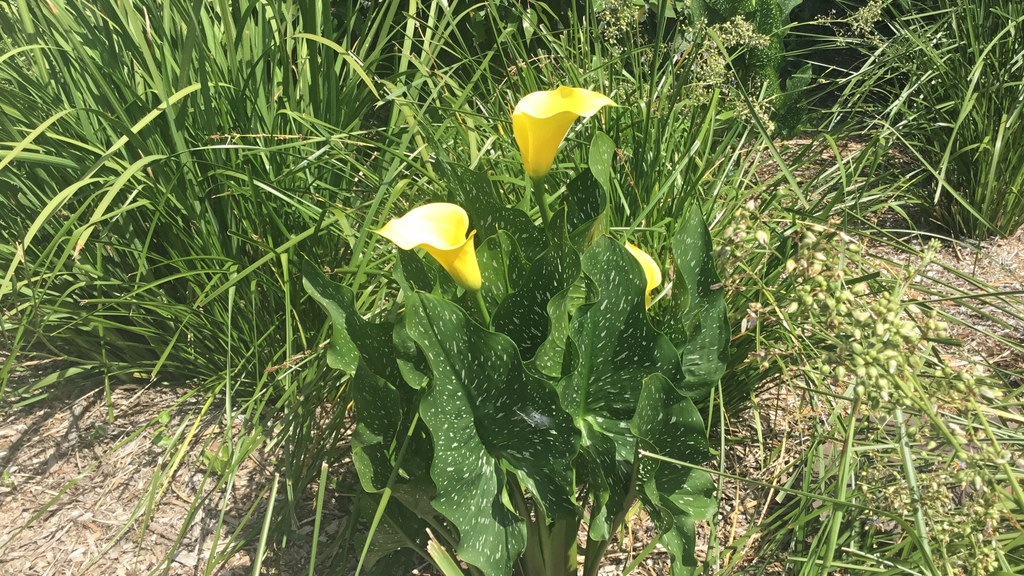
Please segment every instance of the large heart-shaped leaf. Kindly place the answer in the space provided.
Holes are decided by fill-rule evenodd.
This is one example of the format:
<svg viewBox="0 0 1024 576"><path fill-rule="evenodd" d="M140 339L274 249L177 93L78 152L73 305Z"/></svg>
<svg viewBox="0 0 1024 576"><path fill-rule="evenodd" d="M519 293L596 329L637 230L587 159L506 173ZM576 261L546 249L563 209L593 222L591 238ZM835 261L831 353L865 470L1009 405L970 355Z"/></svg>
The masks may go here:
<svg viewBox="0 0 1024 576"><path fill-rule="evenodd" d="M583 422L583 449L589 465L587 469L587 483L595 491L588 528L588 538L596 541L607 540L612 537L622 516L631 506L635 499L632 487L632 475L635 451L635 441L626 422L600 420Z"/></svg>
<svg viewBox="0 0 1024 576"><path fill-rule="evenodd" d="M493 316L493 326L495 330L509 336L518 346L521 356L525 361L533 358L540 346L549 335L550 323L548 312L549 303L555 295L567 290L581 276L580 257L569 241L565 224L565 210L561 209L555 214L549 225L549 244L547 249L532 263L521 288L506 297L497 308Z"/></svg>
<svg viewBox="0 0 1024 576"><path fill-rule="evenodd" d="M531 262L542 253L546 246L544 231L536 226L523 211L510 208L499 202L486 175L456 164L438 162L435 166L442 179L447 183L449 192L449 201L463 207L470 216L471 223L477 230L477 243L481 242L496 234L498 230L505 230L515 238L526 259Z"/></svg>
<svg viewBox="0 0 1024 576"><path fill-rule="evenodd" d="M520 472L528 487L551 518L575 517L577 513L573 489L572 461L578 451L579 434L569 414L560 408L556 392L548 383L527 373L514 343L506 336L479 328L457 305L426 294L414 294L409 297L406 314L407 331L425 353L432 375L432 384L420 402L420 414L433 436L434 456L430 474L438 490L432 502L435 508L451 520L460 532L459 556L490 575L508 575L525 546L525 522L504 504L505 465Z"/></svg>
<svg viewBox="0 0 1024 576"><path fill-rule="evenodd" d="M538 349L533 361L533 365L540 373L557 380L567 374L564 369L566 352L565 348L569 333L569 323L571 315L585 302L586 294L586 279L581 277L569 287L553 296L547 306L547 313L550 323L550 328L548 336Z"/></svg>
<svg viewBox="0 0 1024 576"><path fill-rule="evenodd" d="M637 470L637 481L642 487L640 496L659 531L661 544L671 553L673 576L691 575L697 564L694 554L695 542L695 521L710 519L716 513L715 485L710 475L702 471L671 464L648 457L641 457ZM711 457L701 415L690 399L679 394L669 381L660 374L654 374L645 380L636 412L630 427L643 450L682 462L701 465Z"/></svg>
<svg viewBox="0 0 1024 576"><path fill-rule="evenodd" d="M597 540L607 539L615 528L614 519L628 506L635 442L629 429L645 378L654 372L680 378L679 358L672 343L651 325L645 309L645 276L639 263L624 247L607 237L601 237L583 254L582 267L595 295L576 311L570 324L567 351L572 372L559 382L559 393L563 406L577 418L584 433L584 446L601 470L604 477L589 482L607 487L608 498L603 507L595 507L590 526L591 537Z"/></svg>
<svg viewBox="0 0 1024 576"><path fill-rule="evenodd" d="M403 548L412 547L423 549L429 541L427 531L430 526L422 517L401 506L388 505L381 520L372 536L372 540L365 559L365 568L371 568L385 557ZM381 496L372 493L357 495L356 502L359 512L364 518L373 518L378 508ZM395 573L386 571L374 571L370 573ZM357 543L361 550L362 542Z"/></svg>
<svg viewBox="0 0 1024 576"><path fill-rule="evenodd" d="M408 332L404 322L397 322L393 334L393 342L395 359L404 380L411 388L420 389L429 382L429 369L425 358Z"/></svg>
<svg viewBox="0 0 1024 576"><path fill-rule="evenodd" d="M680 391L688 395L702 395L719 382L725 370L730 339L730 331L726 315L725 297L712 255L712 239L699 208L693 205L678 227L672 241L674 275L672 295L668 306L670 320L665 329L672 337L680 354L684 378L681 384L677 382Z"/></svg>
<svg viewBox="0 0 1024 576"><path fill-rule="evenodd" d="M391 457L395 438L399 435L402 417L399 394L391 384L373 374L366 364L361 363L350 383L350 388L356 412L357 426L351 438L352 459L364 490L368 492L378 492L386 487L394 465Z"/></svg>
<svg viewBox="0 0 1024 576"><path fill-rule="evenodd" d="M575 247L582 252L599 237L607 232L608 222L607 208L610 191L611 164L615 146L613 141L605 133L597 132L591 144L589 155L590 166L582 171L567 184L563 198L567 211L567 227Z"/></svg>
<svg viewBox="0 0 1024 576"><path fill-rule="evenodd" d="M351 375L355 374L360 361L365 362L373 373L393 384L403 382L394 355L379 353L392 347L394 324L388 322L374 323L364 320L355 309L354 293L347 287L331 281L319 270L307 261L303 265L303 283L307 291L330 316L333 324L331 339L327 349L328 362L333 368L340 369Z"/></svg>
<svg viewBox="0 0 1024 576"><path fill-rule="evenodd" d="M607 205L606 193L591 170L587 167L566 184L566 191L563 196L568 215L567 226L570 231L574 232L585 225L591 223L605 212Z"/></svg>
<svg viewBox="0 0 1024 576"><path fill-rule="evenodd" d="M509 294L524 286L530 265L524 258L516 240L507 231L499 230L497 234L493 235L480 244L476 251L482 279L481 294L485 303L489 310L495 310ZM471 309L477 306L472 293L466 291L458 301L464 309Z"/></svg>
<svg viewBox="0 0 1024 576"><path fill-rule="evenodd" d="M384 489L395 466L399 465L414 476L417 470L429 469L432 450L429 439L422 430L416 430L408 441L413 442L413 448L402 463L395 462L397 440L403 439L417 408L417 399L405 382L413 388L421 387L426 382L426 364L415 344L402 340L404 326L387 323L376 324L363 320L354 308L354 295L350 289L330 281L316 268L308 264L303 267L304 285L313 298L331 315L333 335L327 350L329 362L332 357L337 360L331 365L354 375L349 385L357 421L351 440L352 457L362 488L368 492L378 492ZM406 369L401 368L397 360L407 362L417 375L403 379ZM406 482L401 476L392 489L401 490ZM405 342L410 350L396 345Z"/></svg>
<svg viewBox="0 0 1024 576"><path fill-rule="evenodd" d="M582 257L582 268L598 292L593 302L581 307L573 317L570 328L574 371L560 382L559 391L564 407L576 417L582 419L628 422L633 416L644 378L658 371L674 381L680 378L679 358L670 340L654 329L646 313L645 302L646 279L639 263L624 247L608 237L602 237Z"/></svg>
<svg viewBox="0 0 1024 576"><path fill-rule="evenodd" d="M414 250L399 250L393 274L401 287L408 292L417 291L432 292L436 283L436 270L429 269Z"/></svg>
<svg viewBox="0 0 1024 576"><path fill-rule="evenodd" d="M307 261L302 264L303 284L306 290L329 315L332 321L331 337L325 352L329 366L354 376L358 367L360 358L359 351L348 332L345 321L349 311L354 307L352 293L350 289L327 279L325 275L313 265Z"/></svg>

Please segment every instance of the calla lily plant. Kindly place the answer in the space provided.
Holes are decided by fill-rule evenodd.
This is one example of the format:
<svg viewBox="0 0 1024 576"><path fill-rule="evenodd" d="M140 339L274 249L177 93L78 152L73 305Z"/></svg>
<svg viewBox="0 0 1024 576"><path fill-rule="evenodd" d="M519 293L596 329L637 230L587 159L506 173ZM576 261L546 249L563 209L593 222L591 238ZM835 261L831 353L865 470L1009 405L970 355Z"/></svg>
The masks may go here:
<svg viewBox="0 0 1024 576"><path fill-rule="evenodd" d="M542 187L559 146L574 121L615 103L599 93L565 86L524 96L512 115L515 138L541 210L542 227L528 213L502 204L487 175L438 160L436 168L453 201L419 205L375 231L405 251L421 248L443 267L465 294L437 281L416 252L403 252L395 265L402 297L386 300L394 306L378 323L366 320L350 287L334 283L309 262L303 271L305 288L331 316L333 324L326 361L349 376L345 390L354 407L357 425L351 437L351 460L364 491L378 495L374 524L382 538L367 538L356 573L402 546L432 559L446 576L576 576L596 576L610 542L640 501L655 524L672 561L672 576L690 576L697 571L695 522L712 519L718 508L712 476L698 468L712 457L702 416L692 399L711 391L723 374L730 339L707 228L697 207L677 219L670 244L675 286L665 309L682 319L659 330L649 314L652 291L662 283L662 267L647 251L609 237L609 174L599 179L587 168L567 184L554 213L547 207ZM589 154L610 166L614 145L609 135L597 134ZM480 313L474 317L466 306L475 299ZM577 549L582 530L586 548Z"/></svg>

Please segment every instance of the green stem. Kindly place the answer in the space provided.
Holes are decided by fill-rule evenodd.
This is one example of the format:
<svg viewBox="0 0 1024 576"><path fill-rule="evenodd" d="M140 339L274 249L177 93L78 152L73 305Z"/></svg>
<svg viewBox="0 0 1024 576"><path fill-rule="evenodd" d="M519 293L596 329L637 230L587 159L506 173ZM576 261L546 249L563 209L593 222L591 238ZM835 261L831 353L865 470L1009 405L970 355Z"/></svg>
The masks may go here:
<svg viewBox="0 0 1024 576"><path fill-rule="evenodd" d="M477 304L487 328L490 329L491 325L491 319L484 301L480 290L476 290L474 293L474 297Z"/></svg>
<svg viewBox="0 0 1024 576"><path fill-rule="evenodd" d="M438 521L436 517L423 517L424 522L425 521L430 525L434 532L436 537L440 540L448 547L453 549L456 547L457 541L448 530Z"/></svg>
<svg viewBox="0 0 1024 576"><path fill-rule="evenodd" d="M399 452L385 488L383 492L377 509L369 530L368 535L355 571L355 576L359 576L370 546L374 534L383 516L386 507L392 493L392 488L398 476L398 472L405 454L411 442L410 441L419 418L419 413L416 412Z"/></svg>
<svg viewBox="0 0 1024 576"><path fill-rule="evenodd" d="M546 570L546 576L567 576L576 574L574 548L576 535L579 527L578 519L575 523L565 520L557 520L549 525L542 507L538 505L536 509L536 520L540 531L543 557ZM571 536L567 535L571 529Z"/></svg>
<svg viewBox="0 0 1024 576"><path fill-rule="evenodd" d="M660 535L656 535L647 545L632 561L622 572L622 576L627 576L645 559L652 553L656 545L660 543Z"/></svg>
<svg viewBox="0 0 1024 576"><path fill-rule="evenodd" d="M545 575L550 569L550 558L552 551L553 542L550 530L546 519L540 506L538 504L535 509L536 518L534 522L536 526L539 537L539 547L545 568Z"/></svg>
<svg viewBox="0 0 1024 576"><path fill-rule="evenodd" d="M583 576L597 576L602 559L610 544L610 539L598 541L591 539L588 535L585 557ZM610 533L615 534L623 524L627 515L638 495L636 488L637 478L637 467L635 464L630 483L631 487L624 501L624 505L622 509L613 520L610 526ZM634 463L641 456L638 449L634 456Z"/></svg>
<svg viewBox="0 0 1024 576"><path fill-rule="evenodd" d="M552 212L547 202L546 193L546 177L542 177L535 179L531 178L531 190L535 201L539 208L544 227L547 228L552 216Z"/></svg>
<svg viewBox="0 0 1024 576"><path fill-rule="evenodd" d="M914 514L917 531L920 536L921 547L929 565L933 565L929 541L928 528L924 517L920 491L916 482L916 470L911 456L908 436L902 408L897 404L894 412L898 433L898 445L904 472L914 505Z"/></svg>
<svg viewBox="0 0 1024 576"><path fill-rule="evenodd" d="M566 520L557 520L551 526L546 562L548 576L568 576L576 573L575 550L576 536L580 527L578 521Z"/></svg>
<svg viewBox="0 0 1024 576"><path fill-rule="evenodd" d="M511 472L506 472L507 481L506 487L512 503L518 513L527 522L527 541L524 556L526 563L526 576L540 576L546 573L545 566L544 549L547 544L547 536L541 534L538 527L538 523L533 521L529 508L523 495L522 489L515 475Z"/></svg>
<svg viewBox="0 0 1024 576"><path fill-rule="evenodd" d="M862 399L858 395L854 400L847 427L847 432L836 483L836 500L846 502L846 491L848 483L847 477L851 455L857 417ZM843 517L844 509L840 506L834 506L825 552L825 556L822 567L822 573L827 574L830 570Z"/></svg>
<svg viewBox="0 0 1024 576"><path fill-rule="evenodd" d="M585 555L584 569L583 576L597 576L600 565L600 561L603 557L610 543L610 540L605 540L597 541L588 537Z"/></svg>

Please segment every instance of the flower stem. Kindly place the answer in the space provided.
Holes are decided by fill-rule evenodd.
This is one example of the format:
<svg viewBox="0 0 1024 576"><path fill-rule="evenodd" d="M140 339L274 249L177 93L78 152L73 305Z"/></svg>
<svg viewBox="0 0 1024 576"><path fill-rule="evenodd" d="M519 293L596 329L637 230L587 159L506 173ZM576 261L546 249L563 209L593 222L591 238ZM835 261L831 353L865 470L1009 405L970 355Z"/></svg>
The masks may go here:
<svg viewBox="0 0 1024 576"><path fill-rule="evenodd" d="M480 290L476 290L474 293L475 300L481 313L487 328L489 329L491 324L491 320L485 303L483 299L482 294Z"/></svg>
<svg viewBox="0 0 1024 576"><path fill-rule="evenodd" d="M543 224L546 228L552 217L552 212L547 202L546 193L546 177L543 176L535 179L531 177L531 188L535 201L539 208Z"/></svg>

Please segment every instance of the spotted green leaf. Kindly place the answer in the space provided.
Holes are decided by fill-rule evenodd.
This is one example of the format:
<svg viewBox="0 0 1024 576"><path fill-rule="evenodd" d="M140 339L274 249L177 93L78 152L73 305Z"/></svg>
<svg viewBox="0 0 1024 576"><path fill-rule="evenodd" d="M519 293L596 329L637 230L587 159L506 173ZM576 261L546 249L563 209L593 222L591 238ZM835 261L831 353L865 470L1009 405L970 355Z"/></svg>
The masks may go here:
<svg viewBox="0 0 1024 576"><path fill-rule="evenodd" d="M350 389L358 423L351 439L353 459L361 484L367 492L383 491L394 466L393 454L396 437L409 424L410 416L415 409L412 398L402 398L400 390L395 388L403 382L395 354L389 352L392 348L394 325L390 323L375 324L362 319L354 308L354 295L349 288L330 281L315 267L307 263L303 266L303 281L307 291L330 315L332 322L332 338L327 348L328 360L331 365L352 375ZM418 450L421 455L430 450Z"/></svg>
<svg viewBox="0 0 1024 576"><path fill-rule="evenodd" d="M404 322L397 322L393 334L393 342L395 359L404 380L409 386L415 389L423 388L429 381L429 370L425 358L408 332Z"/></svg>
<svg viewBox="0 0 1024 576"><path fill-rule="evenodd" d="M569 242L565 222L566 213L563 208L555 214L549 225L549 241L547 249L532 263L520 289L508 295L495 310L493 317L493 326L495 330L509 336L518 346L521 357L525 360L532 359L549 334L551 326L547 307L555 295L567 290L579 278L581 270L579 255Z"/></svg>
<svg viewBox="0 0 1024 576"><path fill-rule="evenodd" d="M567 211L567 227L574 246L582 252L599 237L607 232L608 226L607 208L610 191L611 164L615 146L613 141L605 133L597 132L592 142L589 153L590 166L582 171L567 184L563 198Z"/></svg>
<svg viewBox="0 0 1024 576"><path fill-rule="evenodd" d="M525 548L525 522L504 504L505 466L517 470L550 518L575 517L577 510L573 490L572 461L578 451L579 433L568 414L560 408L556 391L544 381L527 373L513 341L506 336L479 328L458 306L436 297L419 293L410 295L406 312L407 331L425 354L433 380L420 402L420 413L433 438L434 455L430 474L438 490L431 504L455 525L460 535L458 554L463 560L480 568L487 576L511 574L513 564Z"/></svg>
<svg viewBox="0 0 1024 576"><path fill-rule="evenodd" d="M481 294L489 310L495 310L507 295L522 287L531 266L524 258L516 240L503 229L480 244L476 251L482 279ZM458 300L463 309L472 309L477 306L471 293L467 292Z"/></svg>
<svg viewBox="0 0 1024 576"><path fill-rule="evenodd" d="M432 292L436 283L436 270L429 269L419 256L412 250L399 250L397 261L394 270L394 275L400 286L408 292L416 291Z"/></svg>
<svg viewBox="0 0 1024 576"><path fill-rule="evenodd" d="M712 240L699 208L693 205L679 225L672 240L674 273L673 290L669 303L671 321L666 327L666 333L671 335L680 355L684 378L678 390L688 395L702 395L718 383L725 371L731 332L726 317L725 297L712 255Z"/></svg>
<svg viewBox="0 0 1024 576"><path fill-rule="evenodd" d="M572 313L584 303L586 298L585 279L580 278L566 289L559 292L552 297L547 306L547 314L550 321L550 328L548 336L538 349L533 361L534 367L541 373L554 379L558 379L565 375L563 368L565 364L566 344L569 332L569 322Z"/></svg>
<svg viewBox="0 0 1024 576"><path fill-rule="evenodd" d="M331 335L326 351L327 363L333 368L341 370L350 375L355 375L359 362L359 351L348 332L345 322L352 299L351 290L339 284L329 281L321 271L307 261L303 263L303 284L306 290L313 298L329 315L332 321Z"/></svg>
<svg viewBox="0 0 1024 576"><path fill-rule="evenodd" d="M575 312L570 324L568 351L571 373L559 381L559 394L563 405L576 419L583 431L583 444L603 476L588 482L607 487L607 499L602 507L596 507L590 526L591 538L606 539L614 529L614 519L631 503L629 498L635 441L628 426L635 413L644 379L653 373L663 373L674 379L680 378L679 359L673 344L651 325L645 309L645 276L639 263L623 246L607 237L600 237L582 256L582 268L596 294Z"/></svg>
<svg viewBox="0 0 1024 576"><path fill-rule="evenodd" d="M388 504L380 523L372 536L372 540L366 556L365 567L371 568L380 562L382 568L387 568L385 558L403 548L412 546L422 550L429 541L427 531L430 526L427 522L405 507ZM373 518L380 503L380 495L369 493L357 494L356 502L360 514L366 518ZM395 572L390 571L374 570L370 574L390 574ZM362 548L362 542L357 542L358 549Z"/></svg>
<svg viewBox="0 0 1024 576"><path fill-rule="evenodd" d="M303 266L303 283L307 291L330 316L332 321L332 336L327 349L328 362L333 367L355 375L359 362L365 362L373 373L393 384L401 382L401 375L393 354L381 354L380 350L388 350L392 347L394 324L389 322L374 323L364 320L355 309L354 294L348 287L330 281L323 273L307 261Z"/></svg>
<svg viewBox="0 0 1024 576"><path fill-rule="evenodd" d="M395 360L402 377L409 386L415 389L422 388L429 380L429 370L424 356L408 333L404 322L398 321L394 325L392 336ZM415 251L398 250L399 256L395 264L394 277L407 295L417 291L433 292L436 286L437 272L426 265Z"/></svg>
<svg viewBox="0 0 1024 576"><path fill-rule="evenodd" d="M356 413L357 424L351 438L352 459L364 490L368 492L378 492L385 488L394 465L392 458L392 447L402 422L402 414L399 409L400 403L399 394L391 384L375 375L365 363L361 363L350 383L350 389Z"/></svg>
<svg viewBox="0 0 1024 576"><path fill-rule="evenodd" d="M590 421L611 420L627 423L633 416L644 378L658 371L673 380L680 379L679 359L672 342L652 326L645 310L645 276L639 263L624 247L608 237L602 237L582 256L582 268L598 293L593 302L579 308L570 325L570 336L573 346L574 371L559 383L559 392L564 406L577 418Z"/></svg>
<svg viewBox="0 0 1024 576"><path fill-rule="evenodd" d="M695 521L709 520L717 510L714 482L708 473L641 456L637 466L636 480L641 487L640 497L659 531L661 544L669 551L672 561L672 576L691 575L697 564L694 554L695 542ZM701 416L690 399L679 394L668 380L659 373L645 379L636 413L631 424L631 431L637 437L640 447L649 452L691 464L702 464L711 458Z"/></svg>
<svg viewBox="0 0 1024 576"><path fill-rule="evenodd" d="M587 225L591 224L605 212L607 207L607 194L591 170L587 167L566 184L566 191L563 197L568 214L567 225L569 231L575 233ZM585 234L589 230L582 230L581 233Z"/></svg>
<svg viewBox="0 0 1024 576"><path fill-rule="evenodd" d="M470 216L471 225L477 230L476 240L478 244L496 234L498 230L506 230L516 239L523 254L527 261L532 261L541 254L546 246L544 231L533 224L525 212L510 208L498 201L491 184L486 175L456 164L439 162L435 165L442 179L447 183L449 192L448 200L463 207Z"/></svg>
<svg viewBox="0 0 1024 576"><path fill-rule="evenodd" d="M597 131L592 140L588 158L590 170L597 181L608 195L611 191L610 185L611 173L611 169L613 158L616 148L614 141L604 132Z"/></svg>
<svg viewBox="0 0 1024 576"><path fill-rule="evenodd" d="M582 423L584 452L588 463L586 481L594 490L594 498L588 530L588 538L600 541L612 538L622 515L631 507L635 499L632 483L632 477L636 442L630 431L628 422L601 419Z"/></svg>

